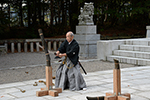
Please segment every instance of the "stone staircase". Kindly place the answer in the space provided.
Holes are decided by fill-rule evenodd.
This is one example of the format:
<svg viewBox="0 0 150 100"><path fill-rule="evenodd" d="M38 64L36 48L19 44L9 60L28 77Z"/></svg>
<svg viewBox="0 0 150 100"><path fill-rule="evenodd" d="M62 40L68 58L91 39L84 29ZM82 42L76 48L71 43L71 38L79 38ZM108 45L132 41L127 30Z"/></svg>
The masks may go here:
<svg viewBox="0 0 150 100"><path fill-rule="evenodd" d="M113 59L118 59L119 61L120 62L132 64L139 65L150 65L150 39L148 38L144 39L141 39L137 40L139 39L131 40L125 40L124 43L119 45L118 50L114 50L112 51L112 55L110 55L106 56L106 60L109 61L113 61Z"/></svg>

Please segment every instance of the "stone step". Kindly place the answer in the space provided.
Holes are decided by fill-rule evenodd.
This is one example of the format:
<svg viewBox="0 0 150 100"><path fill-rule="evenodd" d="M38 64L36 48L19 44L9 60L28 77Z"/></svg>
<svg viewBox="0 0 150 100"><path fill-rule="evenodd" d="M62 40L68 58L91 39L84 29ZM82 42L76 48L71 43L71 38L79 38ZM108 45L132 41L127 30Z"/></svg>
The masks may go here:
<svg viewBox="0 0 150 100"><path fill-rule="evenodd" d="M113 59L118 59L119 61L119 62L131 64L142 65L150 65L150 59L146 59L138 58L129 57L121 56L110 55L108 56L107 57L107 61L109 61L113 62Z"/></svg>
<svg viewBox="0 0 150 100"><path fill-rule="evenodd" d="M134 51L120 50L114 50L113 53L113 55L120 56L130 57L137 58L150 59L150 52L146 52Z"/></svg>
<svg viewBox="0 0 150 100"><path fill-rule="evenodd" d="M119 46L121 51L122 50L135 51L146 52L150 52L150 46L140 45L121 45Z"/></svg>
<svg viewBox="0 0 150 100"><path fill-rule="evenodd" d="M133 39L135 40L130 39L132 40L126 40L125 43L127 45L141 45L150 46L150 40L148 39Z"/></svg>

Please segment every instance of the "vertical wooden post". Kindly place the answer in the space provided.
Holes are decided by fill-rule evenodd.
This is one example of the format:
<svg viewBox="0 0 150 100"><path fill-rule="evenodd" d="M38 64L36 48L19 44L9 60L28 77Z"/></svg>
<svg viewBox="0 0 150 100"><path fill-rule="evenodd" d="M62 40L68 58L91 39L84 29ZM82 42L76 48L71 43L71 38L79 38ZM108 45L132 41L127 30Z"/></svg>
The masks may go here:
<svg viewBox="0 0 150 100"><path fill-rule="evenodd" d="M113 76L114 74L113 78L113 82L114 94L118 95L117 96L121 94L121 83L120 70L119 61L115 59L114 58L115 65L115 69L113 69Z"/></svg>
<svg viewBox="0 0 150 100"><path fill-rule="evenodd" d="M52 67L46 66L46 87L48 90L53 89L52 80Z"/></svg>
<svg viewBox="0 0 150 100"><path fill-rule="evenodd" d="M106 93L106 95L105 100L130 100L130 94L129 93L121 94L121 73L120 69L119 62L118 60L114 59L115 67L113 70L113 93Z"/></svg>
<svg viewBox="0 0 150 100"><path fill-rule="evenodd" d="M62 91L62 89L60 88L53 89L52 78L52 69L50 61L50 57L47 46L45 42L43 33L41 29L38 30L41 38L43 47L45 52L46 58L46 68L45 66L46 74L46 89L42 89L44 88L40 89L43 91L36 91L36 95L39 96L41 96L48 95L48 94L55 97L56 95L57 97L59 92L60 94Z"/></svg>

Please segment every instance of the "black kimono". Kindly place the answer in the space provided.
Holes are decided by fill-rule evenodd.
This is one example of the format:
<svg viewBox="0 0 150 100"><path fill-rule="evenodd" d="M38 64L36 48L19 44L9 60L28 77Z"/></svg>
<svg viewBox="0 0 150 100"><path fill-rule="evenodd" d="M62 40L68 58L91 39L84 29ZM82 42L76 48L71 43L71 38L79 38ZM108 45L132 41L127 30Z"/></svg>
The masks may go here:
<svg viewBox="0 0 150 100"><path fill-rule="evenodd" d="M61 52L59 53L66 53L67 55L66 59L64 59L64 60L57 70L56 72L55 87L56 88L62 88L63 90L67 88L69 88L71 90L80 90L84 88L86 88L86 84L81 73L80 72L80 66L78 62L79 56L78 58L79 50L79 46L77 42L73 38L73 41L69 44L67 40L66 40L63 42L58 50Z"/></svg>

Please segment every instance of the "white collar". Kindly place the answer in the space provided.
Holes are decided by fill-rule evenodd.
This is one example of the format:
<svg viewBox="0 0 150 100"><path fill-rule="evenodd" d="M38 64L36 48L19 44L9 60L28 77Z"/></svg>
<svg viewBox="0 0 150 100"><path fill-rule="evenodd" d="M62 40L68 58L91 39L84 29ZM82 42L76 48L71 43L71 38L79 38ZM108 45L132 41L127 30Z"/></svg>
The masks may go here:
<svg viewBox="0 0 150 100"><path fill-rule="evenodd" d="M73 40L70 42L69 43L70 45Z"/></svg>

